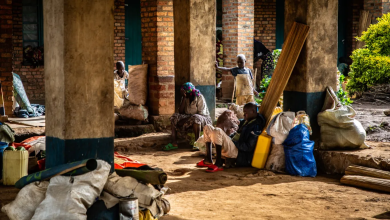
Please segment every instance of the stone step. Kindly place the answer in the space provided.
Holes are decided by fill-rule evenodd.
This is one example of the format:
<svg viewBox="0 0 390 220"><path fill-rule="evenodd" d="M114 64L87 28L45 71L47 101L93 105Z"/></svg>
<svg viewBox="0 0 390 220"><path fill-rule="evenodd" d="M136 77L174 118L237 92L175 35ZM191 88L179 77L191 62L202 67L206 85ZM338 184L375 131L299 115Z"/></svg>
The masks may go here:
<svg viewBox="0 0 390 220"><path fill-rule="evenodd" d="M120 138L137 137L141 135L155 132L155 130L153 124L147 124L145 125L116 125L115 128L115 136L116 138Z"/></svg>
<svg viewBox="0 0 390 220"><path fill-rule="evenodd" d="M159 148L171 142L171 135L172 134L168 133L158 132L160 133L151 133L142 135L137 137L129 138L116 138L114 141L114 145L115 151L127 152L132 151L140 150L143 148Z"/></svg>
<svg viewBox="0 0 390 220"><path fill-rule="evenodd" d="M372 149L368 149L349 151L319 151L315 152L318 169L319 170L328 174L344 174L346 168L350 165L354 164L383 170L390 171L390 143L376 143ZM372 146L369 142L368 145Z"/></svg>

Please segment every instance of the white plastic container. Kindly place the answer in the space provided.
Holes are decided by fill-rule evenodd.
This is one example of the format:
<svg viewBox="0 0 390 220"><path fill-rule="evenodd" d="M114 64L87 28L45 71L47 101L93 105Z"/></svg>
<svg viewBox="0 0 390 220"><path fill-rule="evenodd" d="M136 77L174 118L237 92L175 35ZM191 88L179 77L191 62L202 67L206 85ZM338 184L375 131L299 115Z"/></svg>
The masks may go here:
<svg viewBox="0 0 390 220"><path fill-rule="evenodd" d="M28 158L29 156L28 151L14 151L6 150L8 151L4 151L3 162L3 185L15 185L16 182L22 177L28 175Z"/></svg>

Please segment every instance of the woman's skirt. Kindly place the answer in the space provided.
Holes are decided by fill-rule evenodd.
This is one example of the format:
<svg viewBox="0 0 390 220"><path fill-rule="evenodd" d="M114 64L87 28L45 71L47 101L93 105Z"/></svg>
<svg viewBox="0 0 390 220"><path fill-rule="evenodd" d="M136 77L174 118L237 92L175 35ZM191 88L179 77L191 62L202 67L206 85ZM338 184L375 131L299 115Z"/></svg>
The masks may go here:
<svg viewBox="0 0 390 220"><path fill-rule="evenodd" d="M175 113L170 118L172 125L176 130L179 133L183 134L191 130L194 124L200 124L202 129L206 124L212 124L211 116L207 115L208 116L196 114L192 115L183 114Z"/></svg>

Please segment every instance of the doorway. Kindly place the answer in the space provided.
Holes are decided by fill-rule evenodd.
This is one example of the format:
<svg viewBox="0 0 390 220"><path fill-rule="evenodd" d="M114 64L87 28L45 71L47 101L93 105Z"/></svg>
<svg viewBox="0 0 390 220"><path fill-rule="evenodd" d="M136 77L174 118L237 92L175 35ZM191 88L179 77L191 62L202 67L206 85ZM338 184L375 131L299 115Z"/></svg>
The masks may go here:
<svg viewBox="0 0 390 220"><path fill-rule="evenodd" d="M125 0L125 62L126 70L128 69L128 65L138 65L142 64L142 46L141 23L141 11L140 0Z"/></svg>

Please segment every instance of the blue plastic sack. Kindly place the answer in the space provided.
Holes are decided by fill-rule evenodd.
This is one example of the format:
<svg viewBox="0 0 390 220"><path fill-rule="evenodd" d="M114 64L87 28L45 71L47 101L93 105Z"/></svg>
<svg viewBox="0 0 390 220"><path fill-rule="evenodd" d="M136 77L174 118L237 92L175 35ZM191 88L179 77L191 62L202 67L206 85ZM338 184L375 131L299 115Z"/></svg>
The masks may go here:
<svg viewBox="0 0 390 220"><path fill-rule="evenodd" d="M289 174L294 175L314 177L318 174L317 173L316 162L313 153L314 145L314 141L312 141L308 138L310 137L308 128L303 124L299 124L292 129L283 144L285 153L285 162L286 170Z"/></svg>

